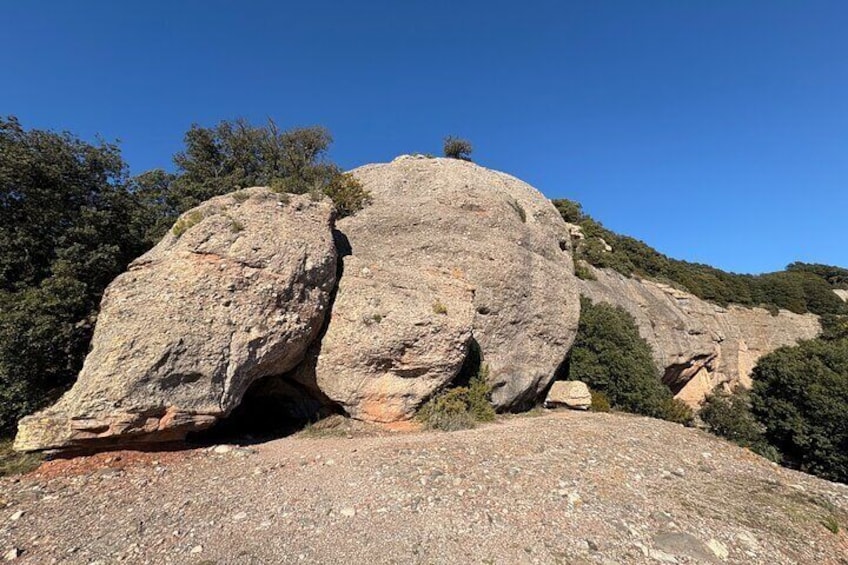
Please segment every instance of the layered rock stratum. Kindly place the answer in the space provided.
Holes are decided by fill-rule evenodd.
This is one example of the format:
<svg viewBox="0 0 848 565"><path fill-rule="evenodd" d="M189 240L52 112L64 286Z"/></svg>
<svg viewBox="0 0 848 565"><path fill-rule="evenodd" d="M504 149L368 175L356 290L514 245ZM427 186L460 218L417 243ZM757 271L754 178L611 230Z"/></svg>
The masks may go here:
<svg viewBox="0 0 848 565"><path fill-rule="evenodd" d="M598 269L585 265L595 280L579 280L580 293L594 301L621 306L634 317L640 334L651 346L655 362L663 374L662 379L682 401L697 408L706 395L718 386L734 387L738 385L750 387L750 374L760 357L782 346L794 345L801 340L814 338L822 332L819 318L813 314L797 314L781 309L775 316L766 309L732 305L724 307L703 300L669 285L649 280L625 276L610 269Z"/></svg>
<svg viewBox="0 0 848 565"><path fill-rule="evenodd" d="M55 406L20 421L15 449L24 450L96 446L181 439L189 432L206 428L233 411L250 385L263 377L282 374L296 367L322 327L336 280L337 259L331 229L333 211L330 202L313 202L307 195L282 198L266 189L254 188L215 198L184 214L165 238L108 286L103 299L90 350L76 384Z"/></svg>

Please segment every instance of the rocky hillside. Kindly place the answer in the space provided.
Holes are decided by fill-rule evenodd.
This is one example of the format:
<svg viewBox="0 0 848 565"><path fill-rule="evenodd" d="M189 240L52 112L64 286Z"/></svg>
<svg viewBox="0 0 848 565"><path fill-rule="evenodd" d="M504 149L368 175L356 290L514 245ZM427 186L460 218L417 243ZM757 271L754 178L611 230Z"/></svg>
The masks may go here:
<svg viewBox="0 0 848 565"><path fill-rule="evenodd" d="M731 388L738 384L748 388L750 384L750 374L760 357L780 347L795 344L800 340L815 338L821 331L818 315L798 314L781 309L775 316L766 309L730 305L724 308L666 284L636 277L627 277L610 269L599 269L586 265L590 277L579 282L580 293L597 302L603 302L623 307L634 317L641 335L651 346L656 365L663 370L663 380L679 398L696 408L706 395L717 386L724 385Z"/></svg>
<svg viewBox="0 0 848 565"><path fill-rule="evenodd" d="M0 478L0 550L25 564L156 563L198 564L325 563L493 563L647 564L666 563L802 564L845 565L848 552L848 488L776 466L740 448L699 431L643 417L567 411L540 416L512 416L474 430L446 434L366 432L360 427L326 428L249 447L226 446L168 453L120 452L48 463L36 473L13 480Z"/></svg>

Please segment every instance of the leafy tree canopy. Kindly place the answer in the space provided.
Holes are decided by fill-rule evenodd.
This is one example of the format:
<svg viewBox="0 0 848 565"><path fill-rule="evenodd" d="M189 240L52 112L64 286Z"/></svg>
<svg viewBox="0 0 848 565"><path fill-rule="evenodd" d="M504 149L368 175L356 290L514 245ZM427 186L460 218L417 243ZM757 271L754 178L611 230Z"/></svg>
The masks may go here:
<svg viewBox="0 0 848 565"><path fill-rule="evenodd" d="M0 432L11 430L17 418L41 405L52 390L67 386L78 372L87 349L96 308L105 285L126 268L127 263L146 248L143 235L146 221L139 215L138 199L127 187L126 167L115 144L106 143L89 144L69 134L25 129L13 117L0 119L0 401Z"/></svg>
<svg viewBox="0 0 848 565"><path fill-rule="evenodd" d="M781 452L787 462L805 471L833 480L848 482L848 339L824 340L819 339L803 342L798 346L781 348L761 358L753 373L753 387L751 395L752 410L758 421L764 425L767 440Z"/></svg>

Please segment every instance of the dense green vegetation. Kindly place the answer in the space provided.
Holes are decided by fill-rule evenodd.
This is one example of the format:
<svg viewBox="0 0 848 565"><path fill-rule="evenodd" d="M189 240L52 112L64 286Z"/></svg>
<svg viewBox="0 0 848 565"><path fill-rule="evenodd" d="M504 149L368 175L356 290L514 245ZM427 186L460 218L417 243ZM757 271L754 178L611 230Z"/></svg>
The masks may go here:
<svg viewBox="0 0 848 565"><path fill-rule="evenodd" d="M797 313L834 314L848 314L848 306L831 291L835 287L848 288L848 270L833 266L793 263L785 271L754 276L729 273L713 267L669 258L639 240L612 232L583 212L580 204L566 199L554 200L555 206L566 221L580 226L587 238L578 245L575 255L580 276L580 259L596 267L613 269L627 276L636 275L670 283L682 288L699 297L725 306L732 303L750 306L762 305L774 310L780 307ZM604 242L613 248L607 252ZM588 277L588 272L584 269L581 274Z"/></svg>
<svg viewBox="0 0 848 565"><path fill-rule="evenodd" d="M797 346L782 348L762 358L753 372L754 385L751 394L752 413L765 429L765 437L781 454L785 463L811 473L834 480L848 482L848 338L831 340L819 339L803 342Z"/></svg>
<svg viewBox="0 0 848 565"><path fill-rule="evenodd" d="M753 372L753 387L750 392L740 388L732 393L717 391L707 397L698 415L709 431L786 465L833 480L848 482L848 317L831 316L822 319L831 321L820 338L802 342L796 346L781 348L761 358Z"/></svg>
<svg viewBox="0 0 848 565"><path fill-rule="evenodd" d="M68 133L24 129L15 118L0 119L0 436L10 433L19 417L40 408L72 384L87 351L101 296L107 284L167 231L182 212L208 198L247 186L270 185L281 191L330 195L341 215L353 213L367 203L368 196L359 183L325 159L331 138L324 128L304 128L281 132L272 121L264 127L253 127L243 121L223 122L212 128L193 126L185 135L185 149L175 156L176 173L154 170L131 178L117 145L101 142L92 145Z"/></svg>
<svg viewBox="0 0 848 565"><path fill-rule="evenodd" d="M650 347L639 334L636 324L631 315L621 308L607 304L595 304L583 296L581 300L581 314L576 337L568 361L568 379L584 381L592 390L602 393L613 408L626 411L688 424L692 421L692 412L685 404L673 398L671 391L661 382L659 372L653 361Z"/></svg>
<svg viewBox="0 0 848 565"><path fill-rule="evenodd" d="M564 220L579 225L587 238L579 243L575 255L577 276L591 278L583 262L602 268L611 268L627 276L636 275L670 283L707 300L724 305L732 303L751 306L762 305L775 312L779 307L798 313L811 312L820 315L823 330L820 338L780 349L762 358L754 371L753 391L715 392L706 399L698 415L709 431L770 458L830 479L848 481L848 307L832 290L848 288L848 269L821 264L791 263L784 271L755 276L729 273L712 267L668 258L635 238L615 234L584 213L578 203L565 199L553 201ZM572 375L607 393L614 406L658 416L658 394L648 385L645 346L635 345L638 334L608 309L600 315L597 306L584 307L578 337L572 356ZM632 391L641 401L638 407L618 396L618 375L630 375ZM589 323L606 329L589 329ZM586 339L595 344L587 347Z"/></svg>
<svg viewBox="0 0 848 565"><path fill-rule="evenodd" d="M731 393L722 389L717 389L706 398L698 414L708 431L758 453L774 461L779 460L779 455L776 449L766 441L763 427L750 410L750 392L744 389L738 388Z"/></svg>

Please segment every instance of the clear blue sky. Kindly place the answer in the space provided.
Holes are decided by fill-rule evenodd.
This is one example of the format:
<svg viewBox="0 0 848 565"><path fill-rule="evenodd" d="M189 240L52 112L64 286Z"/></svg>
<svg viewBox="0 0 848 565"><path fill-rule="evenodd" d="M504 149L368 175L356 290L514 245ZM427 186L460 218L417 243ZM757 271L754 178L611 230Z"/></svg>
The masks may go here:
<svg viewBox="0 0 848 565"><path fill-rule="evenodd" d="M848 1L768 0L516 2L488 1L271 2L231 1L26 1L2 3L0 113L17 115L27 127L67 129L87 138L119 139L133 173L156 167L169 168L187 127L242 116L258 123L270 116L282 126L323 124L335 134L332 157L347 168L409 152L440 152L442 136L453 132L475 142L474 160L525 179L551 197L570 197L610 228L639 238L672 256L748 273L779 269L794 260L848 265Z"/></svg>

